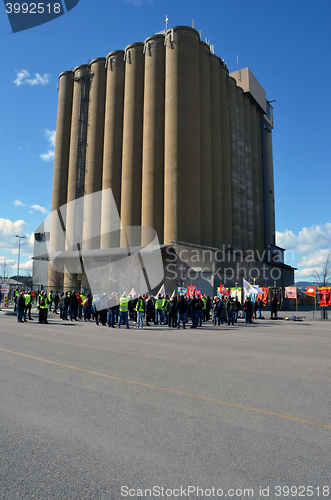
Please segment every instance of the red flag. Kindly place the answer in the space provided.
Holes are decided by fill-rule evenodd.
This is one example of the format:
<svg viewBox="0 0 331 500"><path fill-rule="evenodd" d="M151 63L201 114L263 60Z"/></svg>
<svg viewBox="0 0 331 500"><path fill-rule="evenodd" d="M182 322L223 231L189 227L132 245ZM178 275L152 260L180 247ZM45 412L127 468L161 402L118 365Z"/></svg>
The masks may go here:
<svg viewBox="0 0 331 500"><path fill-rule="evenodd" d="M187 297L188 297L192 296L195 292L196 288L196 286L187 286L187 294L186 292Z"/></svg>
<svg viewBox="0 0 331 500"><path fill-rule="evenodd" d="M268 293L268 287L260 287L263 291L265 293L261 294L259 294L258 293L257 298L261 299L264 305L266 305L267 301Z"/></svg>
<svg viewBox="0 0 331 500"><path fill-rule="evenodd" d="M229 295L229 290L226 288L220 283L220 288L219 286L218 290L221 295Z"/></svg>
<svg viewBox="0 0 331 500"><path fill-rule="evenodd" d="M201 290L200 289L196 289L195 292L195 294L196 296L201 298L202 297Z"/></svg>
<svg viewBox="0 0 331 500"><path fill-rule="evenodd" d="M318 289L320 300L320 306L322 307L326 307L331 304L331 287L318 287Z"/></svg>
<svg viewBox="0 0 331 500"><path fill-rule="evenodd" d="M315 286L307 286L306 289L305 294L310 296L315 297L316 291L316 290Z"/></svg>

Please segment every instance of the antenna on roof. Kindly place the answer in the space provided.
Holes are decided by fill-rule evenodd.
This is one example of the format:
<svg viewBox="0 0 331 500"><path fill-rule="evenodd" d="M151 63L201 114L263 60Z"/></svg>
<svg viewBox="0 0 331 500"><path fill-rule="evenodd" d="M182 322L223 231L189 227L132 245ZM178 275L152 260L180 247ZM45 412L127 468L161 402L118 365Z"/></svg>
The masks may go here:
<svg viewBox="0 0 331 500"><path fill-rule="evenodd" d="M239 58L237 54L237 69L239 72Z"/></svg>
<svg viewBox="0 0 331 500"><path fill-rule="evenodd" d="M195 20L192 20L192 28L195 28Z"/></svg>
<svg viewBox="0 0 331 500"><path fill-rule="evenodd" d="M166 32L168 28L167 27L169 23L169 20L167 15L166 14L165 25L165 30Z"/></svg>

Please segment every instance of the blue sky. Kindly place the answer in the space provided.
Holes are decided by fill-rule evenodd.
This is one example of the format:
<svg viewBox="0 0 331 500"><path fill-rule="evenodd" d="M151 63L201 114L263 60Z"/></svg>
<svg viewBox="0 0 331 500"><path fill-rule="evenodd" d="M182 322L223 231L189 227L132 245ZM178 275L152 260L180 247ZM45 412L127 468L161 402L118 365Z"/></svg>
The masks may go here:
<svg viewBox="0 0 331 500"><path fill-rule="evenodd" d="M1 205L0 216L0 276L2 262L6 259L8 267L16 274L18 241L14 234L26 235L22 243L21 269L31 269L32 233L50 211L53 168L53 157L57 107L57 82L59 73L143 39L163 29L166 15L169 19L169 27L177 25L191 25L194 18L196 29L201 30L203 41L206 36L215 47L215 53L227 62L230 72L237 70L237 54L240 68L249 67L266 90L268 100L275 100L273 141L277 243L288 250L288 263L297 267L296 280L309 279L310 270L321 265L331 244L331 217L329 210L331 170L330 165L331 150L329 83L331 79L331 68L329 64L331 6L329 2L270 0L238 0L234 2L215 0L200 2L193 0L167 1L160 0L80 0L78 5L65 15L39 27L13 34L4 7L0 7L0 36L2 67L0 94Z"/></svg>

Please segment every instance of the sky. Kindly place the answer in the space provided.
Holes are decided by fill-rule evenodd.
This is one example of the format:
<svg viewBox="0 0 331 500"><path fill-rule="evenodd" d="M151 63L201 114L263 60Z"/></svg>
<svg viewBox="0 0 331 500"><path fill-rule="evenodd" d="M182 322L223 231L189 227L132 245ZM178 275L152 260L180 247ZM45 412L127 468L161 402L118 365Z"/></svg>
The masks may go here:
<svg viewBox="0 0 331 500"><path fill-rule="evenodd" d="M330 188L331 175L330 162L331 145L329 84L331 80L331 67L329 63L331 7L331 2L268 0L237 0L233 2L218 0L169 0L80 0L77 6L62 16L44 25L13 34L4 6L0 5L0 38L2 69L0 84L0 154L1 170L0 237L0 276L5 262L10 275L17 274L18 235L26 237L21 240L20 274L32 271L33 232L50 212L57 108L57 82L60 73L138 41L142 41L164 28L166 14L169 19L169 26L190 25L195 19L195 28L214 45L216 54L226 61L230 72L237 70L237 56L240 68L249 67L266 91L268 100L274 100L274 119L273 142L277 244L286 249L285 262L299 269L295 274L296 281L314 281L312 270L323 265L331 242Z"/></svg>

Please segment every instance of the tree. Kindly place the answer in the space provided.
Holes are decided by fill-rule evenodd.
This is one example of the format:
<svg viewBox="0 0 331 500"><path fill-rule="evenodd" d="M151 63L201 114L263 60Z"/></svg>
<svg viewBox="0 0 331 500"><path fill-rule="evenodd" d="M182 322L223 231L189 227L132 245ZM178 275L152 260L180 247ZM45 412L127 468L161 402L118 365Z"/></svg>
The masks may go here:
<svg viewBox="0 0 331 500"><path fill-rule="evenodd" d="M5 257L1 264L1 278L0 276L1 283L5 283L5 282L8 277L8 269L7 260Z"/></svg>
<svg viewBox="0 0 331 500"><path fill-rule="evenodd" d="M313 274L315 278L315 279L320 286L324 286L328 285L331 281L331 248L328 252L325 263L322 267L318 269L316 268L313 269Z"/></svg>

